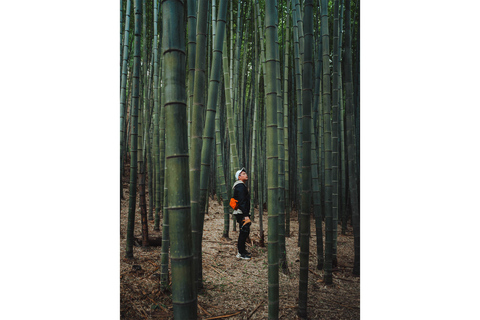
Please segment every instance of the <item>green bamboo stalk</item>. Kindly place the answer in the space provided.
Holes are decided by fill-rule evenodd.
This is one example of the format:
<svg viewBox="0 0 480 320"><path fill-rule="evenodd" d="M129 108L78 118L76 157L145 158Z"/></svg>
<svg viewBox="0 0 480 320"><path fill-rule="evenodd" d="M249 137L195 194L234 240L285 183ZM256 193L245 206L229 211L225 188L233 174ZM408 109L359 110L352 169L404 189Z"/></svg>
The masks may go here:
<svg viewBox="0 0 480 320"><path fill-rule="evenodd" d="M260 41L260 55L259 76L258 80L260 90L260 72L262 69L263 75L263 102L261 105L261 118L259 144L261 150L266 150L266 131L265 127L266 123L266 109L265 104L266 84L265 79L266 79L265 54L264 38L263 35L265 31L262 25L260 6L258 0L255 1L256 11L258 31ZM260 246L264 247L264 240L265 236L263 226L263 204L267 202L267 183L265 174L266 170L266 160L265 153L259 153L259 166L260 170L259 179L261 186L259 186L260 210L259 209L260 217L259 223L260 233Z"/></svg>
<svg viewBox="0 0 480 320"><path fill-rule="evenodd" d="M196 29L197 30L196 41L197 44L195 62L195 72L192 121L191 131L189 164L190 168L190 197L193 245L195 273L197 274L196 279L199 278L198 274L201 263L200 257L201 253L201 243L199 240L201 220L200 213L202 209L199 203L199 197L200 187L199 185L201 164L202 132L204 125L205 87L206 68L207 16L208 0L198 0L198 17Z"/></svg>
<svg viewBox="0 0 480 320"><path fill-rule="evenodd" d="M229 240L229 224L230 220L229 205L229 200L227 194L226 182L226 178L224 172L222 148L221 138L220 131L221 131L220 118L221 111L219 108L219 112L216 112L215 119L216 150L217 154L217 173L218 171L217 180L219 185L220 193L223 201L224 217L224 227L222 237ZM223 43L223 52L227 53L226 46L226 40ZM225 107L226 106L222 103L218 105L221 107ZM226 53L223 58L227 57L228 58Z"/></svg>
<svg viewBox="0 0 480 320"><path fill-rule="evenodd" d="M328 10L327 0L322 0L322 18L321 23L322 27L323 71L323 88L322 92L323 96L323 110L324 132L325 156L325 228L326 232L325 241L325 254L324 277L325 284L332 284L332 258L333 252L332 199L332 141L331 118L331 106L330 83L329 50Z"/></svg>
<svg viewBox="0 0 480 320"><path fill-rule="evenodd" d="M319 42L318 47L318 55L322 55L319 61L320 69L319 73L321 74L319 85L318 116L318 132L317 134L319 146L319 177L320 189L321 211L321 216L323 221L325 217L325 150L324 123L324 116L323 118L324 111L323 104L324 106L323 99L323 45L322 47L323 39L323 35Z"/></svg>
<svg viewBox="0 0 480 320"><path fill-rule="evenodd" d="M278 200L278 168L277 123L278 119L277 110L277 84L276 71L277 67L276 63L278 55L277 48L275 43L278 36L277 29L277 13L275 0L266 0L265 15L266 39L266 58L265 62L267 79L265 79L266 85L266 102L267 154L268 216L268 284L268 298L269 302L268 307L268 313L269 319L278 319L279 313L279 297L278 230L279 220L278 213L280 210Z"/></svg>
<svg viewBox="0 0 480 320"><path fill-rule="evenodd" d="M145 99L147 90L146 91L147 85L146 81L147 77L147 57L146 34L146 27L145 10L144 9L146 0L142 0L141 8L140 9L144 18L141 18L142 23L143 45L143 53L142 74L140 86L140 91L141 93L139 106L138 135L138 140L137 144L138 152L138 170L140 210L142 230L142 246L144 247L148 246L148 231L147 214L146 203L145 180L145 163L144 144L145 129L147 126L147 116L145 103L147 99Z"/></svg>
<svg viewBox="0 0 480 320"><path fill-rule="evenodd" d="M342 226L342 235L346 235L347 226L346 215L346 179L345 144L345 122L344 124L345 109L343 85L342 69L342 52L343 8L343 0L340 0L339 24L338 28L339 32L338 41L338 68L339 72L338 77L338 104L339 102L338 111L339 122L338 135L339 149L340 153L339 158L340 163L339 172L338 213Z"/></svg>
<svg viewBox="0 0 480 320"><path fill-rule="evenodd" d="M339 199L338 195L339 191L339 143L338 132L339 128L338 119L339 91L338 87L339 77L339 66L338 59L339 54L338 50L339 32L339 4L338 0L334 0L334 13L333 36L333 70L332 75L333 79L332 102L332 182L333 186L332 195L332 210L333 220L332 224L333 230L333 242L332 263L332 267L337 267L337 237L338 215L338 207Z"/></svg>
<svg viewBox="0 0 480 320"><path fill-rule="evenodd" d="M259 223L260 242L260 246L264 247L264 238L265 236L263 228L263 181L264 177L263 162L263 152L258 152L255 150L264 150L260 147L263 140L263 117L264 111L263 104L260 103L261 95L261 89L260 84L262 68L265 71L265 68L261 66L264 61L264 56L262 51L258 52L259 48L258 43L260 42L261 47L263 48L263 36L261 31L261 21L259 13L259 5L257 0L254 7L254 14L258 19L254 19L255 37L255 45L256 71L256 82L253 84L256 89L256 93L254 98L257 110L256 132L258 133L254 143L255 151L252 150L255 159L257 190L257 199ZM259 36L257 41L257 35Z"/></svg>
<svg viewBox="0 0 480 320"><path fill-rule="evenodd" d="M122 156L124 160L128 151L129 153L130 135L131 123L129 120L132 113L133 108L133 104L131 102L129 105L129 111L124 116L128 119L124 123L124 146ZM128 73L129 75L127 83L128 83L128 87L126 101L132 101L132 94L133 80L132 82L133 74L133 63L131 63L129 69ZM123 175L125 175L125 171L122 166L121 173L121 181L123 184ZM121 196L123 196L123 186L121 186ZM122 159L122 164L124 161Z"/></svg>
<svg viewBox="0 0 480 320"><path fill-rule="evenodd" d="M251 220L255 222L255 198L258 193L258 188L256 184L258 185L257 159L256 154L257 150L256 149L256 140L258 140L257 127L257 122L258 113L257 111L258 107L256 102L254 102L253 128L251 144L251 160L249 166L251 174L250 183L251 203L250 212Z"/></svg>
<svg viewBox="0 0 480 320"><path fill-rule="evenodd" d="M317 48L315 56L315 79L313 111L313 116L311 124L312 144L311 152L312 160L312 184L314 204L314 211L316 235L317 263L317 269L322 271L324 264L323 236L322 223L321 200L321 179L319 162L320 156L318 146L319 128L317 129L315 123L319 120L320 89L321 77L320 79L321 67L321 39L317 39L318 43L316 44Z"/></svg>
<svg viewBox="0 0 480 320"><path fill-rule="evenodd" d="M260 64L259 73L261 69L263 73L263 101L261 110L262 120L259 143L260 147L259 150L266 150L266 117L266 109L265 105L266 101L266 94L267 90L266 85L266 78L267 80L265 61L266 54L265 53L264 39L263 35L265 32L261 18L261 12L258 0L256 0L256 12L259 38L260 40ZM267 202L268 195L267 188L267 181L265 173L266 171L266 158L265 153L260 153L261 157L259 157L260 172L264 174L259 174L261 185L259 194L260 198L260 219L259 223L260 233L260 246L264 247L264 238L265 236L263 226L263 204ZM260 82L260 73L259 76L259 87L261 91Z"/></svg>
<svg viewBox="0 0 480 320"><path fill-rule="evenodd" d="M125 129L126 105L126 98L127 94L126 90L127 80L128 63L129 57L128 58L129 49L129 33L130 21L131 1L127 0L126 16L123 49L121 75L121 81L120 114L120 189L121 199L123 199L123 193L122 178L125 146L125 135L124 133Z"/></svg>
<svg viewBox="0 0 480 320"><path fill-rule="evenodd" d="M245 162L248 168L251 168L253 164L252 160L252 143L254 126L255 102L254 104L255 92L255 78L256 74L254 70L253 70L255 62L254 51L255 24L254 23L255 19L254 10L255 5L253 1L249 7L249 11L248 27L249 33L247 33L248 37L247 49L248 57L248 67L251 71L247 73L248 75L248 79L245 87L248 91L247 95L248 99L245 105L245 108L249 115L245 119L244 126L246 134L247 135L244 148L245 158ZM253 203L255 198L255 190L256 178L252 174L251 187L252 197ZM254 210L252 210L250 214L254 214ZM254 218L254 215L250 216Z"/></svg>
<svg viewBox="0 0 480 320"><path fill-rule="evenodd" d="M147 163L148 181L149 203L148 218L149 222L154 220L154 214L153 216L154 208L154 195L155 193L153 187L154 189L153 177L154 173L152 149L153 147L153 135L150 129L147 134L149 143L148 145L147 152Z"/></svg>
<svg viewBox="0 0 480 320"><path fill-rule="evenodd" d="M162 187L160 183L160 149L159 151L160 135L159 128L160 120L158 94L159 78L158 47L158 2L154 0L154 42L153 46L154 52L154 118L154 139L153 143L154 149L154 156L155 178L155 215L154 230L159 230L160 215L161 201L160 195L161 193L160 188Z"/></svg>
<svg viewBox="0 0 480 320"><path fill-rule="evenodd" d="M288 132L289 110L289 98L288 91L289 83L288 79L289 75L289 54L290 44L289 39L290 35L289 20L290 16L289 14L288 5L287 7L286 34L285 54L284 61L284 87L283 91L285 96L284 99L284 147L284 161L285 183L284 181L285 188L284 192L285 196L285 236L288 237L290 236L290 214L291 208L289 180L289 141Z"/></svg>
<svg viewBox="0 0 480 320"><path fill-rule="evenodd" d="M206 79L207 79L211 78L209 73L211 68L211 53L212 49L211 38L207 36L206 44L207 42L206 61ZM210 21L211 17L211 7L207 4L207 27L206 34L210 35L212 33L211 30L211 25L208 21ZM208 81L205 82L205 87L204 89L206 93L206 99L208 99ZM205 116L206 110L204 110L204 118L205 120Z"/></svg>
<svg viewBox="0 0 480 320"><path fill-rule="evenodd" d="M317 269L319 270L323 269L324 263L323 240L322 222L321 215L320 192L319 184L318 165L318 161L317 150L315 146L316 142L316 136L314 132L314 122L312 116L311 127L311 153L312 161L311 159L312 181L313 198L314 206L314 212L316 233L317 253Z"/></svg>
<svg viewBox="0 0 480 320"><path fill-rule="evenodd" d="M320 35L316 40L317 44L315 58L316 56L315 65L315 79L314 102L313 106L314 110L314 131L316 143L315 148L317 155L316 154L317 159L316 160L318 168L318 180L320 196L320 205L319 209L320 219L322 216L322 196L323 192L322 175L321 147L322 143L322 136L320 135L322 124L322 117L321 106L322 102L321 95L321 84L322 62L322 41L321 36L320 29L319 27L316 29Z"/></svg>
<svg viewBox="0 0 480 320"><path fill-rule="evenodd" d="M266 150L267 146L267 116L266 95L267 91L266 88L265 79L267 78L265 72L264 77L264 102L263 115L264 119L263 124L263 133L262 146L262 150ZM267 154L262 157L264 177L263 178L263 201L265 204L266 209L268 210L268 180L266 176L267 170ZM265 62L264 65L265 67Z"/></svg>
<svg viewBox="0 0 480 320"><path fill-rule="evenodd" d="M313 62L313 0L305 0L305 48L303 70L303 129L302 143L303 147L302 188L302 210L300 219L302 219L301 228L299 232L301 237L300 250L300 266L299 289L299 294L298 315L303 318L307 317L308 276L309 252L310 220L311 186L312 186L311 167L311 127L312 119L311 115L313 95L313 71L314 67Z"/></svg>
<svg viewBox="0 0 480 320"><path fill-rule="evenodd" d="M246 86L246 78L248 47L247 45L243 45L243 54L241 66L243 67L238 80L240 84L236 90L238 105L236 106L237 120L237 125L239 126L238 135L239 139L238 142L239 154L239 158L241 166L247 166L246 162L245 151L245 144L247 140L245 136L245 104L244 97L246 96L245 92ZM248 23L246 27L245 33L248 38ZM243 33L243 27L242 29L242 35Z"/></svg>
<svg viewBox="0 0 480 320"><path fill-rule="evenodd" d="M216 1L214 0L212 0L212 43L215 43L216 27L216 21L217 17L216 12Z"/></svg>
<svg viewBox="0 0 480 320"><path fill-rule="evenodd" d="M313 194L314 212L316 233L317 255L317 269L323 269L324 260L323 247L323 235L321 213L320 181L319 172L318 141L317 143L318 130L315 130L315 123L318 118L318 112L320 77L320 51L317 51L315 55L315 82L313 104L313 115L311 123L311 152L312 186Z"/></svg>
<svg viewBox="0 0 480 320"><path fill-rule="evenodd" d="M265 236L263 224L263 211L265 200L264 202L265 186L265 176L266 178L264 160L265 157L263 152L259 152L257 157L258 159L258 188L259 216L259 220L260 246L263 247L265 246ZM257 149L263 150L263 142L265 138L265 104L259 104L259 108L260 114L259 113L260 120L258 124L259 137L257 143Z"/></svg>
<svg viewBox="0 0 480 320"><path fill-rule="evenodd" d="M217 25L217 29L216 42L214 46L211 76L209 84L209 91L207 105L207 110L205 126L202 139L203 141L201 159L200 192L199 197L200 219L200 230L197 241L199 242L201 247L205 211L205 206L208 196L207 191L208 183L208 179L210 175L210 165L212 153L212 143L214 138L215 122L216 107L221 75L222 50L225 32L227 3L225 0L219 2ZM197 288L201 288L203 285L201 270L201 250L200 252L197 279Z"/></svg>
<svg viewBox="0 0 480 320"><path fill-rule="evenodd" d="M300 63L300 77L302 85L301 90L302 94L301 101L303 101L303 77L304 55L304 35L303 12L299 0L295 0L296 8L297 8L296 13L297 20L299 41ZM303 160L302 158L303 154L303 145L302 141L303 131L303 107L301 104L298 114L299 132L299 136L298 138L300 149L299 148L300 161L298 162L300 170L299 173L300 180L299 185L299 191L302 190L302 179L303 177L301 164ZM301 206L302 202L300 197L298 214L300 214L302 209ZM301 220L299 218L299 223Z"/></svg>
<svg viewBox="0 0 480 320"><path fill-rule="evenodd" d="M347 149L349 180L349 193L352 212L352 220L354 235L354 251L355 255L353 273L355 275L360 275L360 218L357 185L356 177L357 177L355 161L356 160L354 138L354 113L352 71L352 58L351 47L349 44L351 33L350 34L351 7L350 2L346 0L345 11L345 41L347 44L345 50L345 78L346 96L345 103L346 107Z"/></svg>
<svg viewBox="0 0 480 320"><path fill-rule="evenodd" d="M154 188L154 180L153 178L154 172L152 148L153 148L153 133L154 127L152 126L153 122L153 118L154 106L152 102L153 94L152 95L153 87L153 76L154 53L151 49L151 55L149 71L148 99L147 106L148 104L149 116L148 127L146 131L147 133L147 159L148 181L149 201L148 220L153 221L155 216L153 215L154 209L154 197L155 193ZM152 49L155 44L154 39L152 39Z"/></svg>
<svg viewBox="0 0 480 320"><path fill-rule="evenodd" d="M137 162L138 124L139 102L139 84L140 64L141 50L140 52L141 32L141 5L140 0L135 0L135 6L134 10L135 16L135 41L134 64L133 86L132 103L131 124L132 127L131 132L130 167L130 186L129 205L127 229L126 242L126 258L133 259L134 221L135 223L136 200L137 178Z"/></svg>
<svg viewBox="0 0 480 320"><path fill-rule="evenodd" d="M235 141L237 142L236 146L237 148L236 152L238 156L238 162L239 164L237 169L233 165L231 168L232 171L230 176L234 177L235 172L240 166L241 161L240 146L241 142L238 135L238 108L237 110L238 105L237 101L238 87L238 68L234 65L232 82L229 84L232 85L232 102L233 122L234 128L233 126L233 131L235 135ZM232 215L232 219L233 231L237 231L237 223L236 219L234 215ZM236 50L235 48L234 57L234 61L239 60ZM236 46L238 46L238 41L239 37L237 36L235 39ZM233 190L231 189L229 190L232 191L233 196ZM241 11L237 10L237 13ZM240 39L242 37L240 33ZM239 25L237 22L237 26Z"/></svg>
<svg viewBox="0 0 480 320"><path fill-rule="evenodd" d="M339 32L339 50L338 48L339 56L339 79L338 83L339 87L339 119L340 123L339 134L340 156L340 165L341 163L340 172L340 189L339 194L340 198L339 203L339 217L341 217L342 229L342 235L346 235L347 224L346 217L347 217L346 210L346 171L345 148L345 135L344 118L345 110L344 101L343 94L344 96L342 71L342 57L343 13L343 0L340 0Z"/></svg>
<svg viewBox="0 0 480 320"><path fill-rule="evenodd" d="M260 57L260 61L261 65L260 66L259 71L260 73L260 68L264 71L263 72L264 79L266 78L265 57L265 52L264 39L263 35L264 31L262 27L262 24L260 10L259 2L260 1L256 0L256 10L258 29L257 34L258 32L260 39L260 46L261 50ZM266 84L264 80L264 90L265 89L266 91Z"/></svg>
<svg viewBox="0 0 480 320"><path fill-rule="evenodd" d="M278 141L278 183L279 221L279 229L278 233L279 245L279 262L285 275L289 273L288 269L285 239L285 197L284 193L285 187L285 176L284 155L285 151L284 144L284 131L283 98L281 84L281 77L280 60L278 32L275 35L275 43L276 47L275 51L276 57L276 79L277 91L276 89L277 97L277 117L278 131L277 135ZM277 23L277 31L278 29L278 21Z"/></svg>
<svg viewBox="0 0 480 320"><path fill-rule="evenodd" d="M297 132L296 136L297 146L297 190L296 199L298 200L302 184L302 162L303 164L302 157L302 121L303 114L302 97L302 90L303 86L302 81L302 71L301 66L302 66L300 45L299 40L299 35L298 16L297 9L295 4L295 0L292 0L292 5L293 25L295 62L295 73L297 116ZM301 204L297 200L296 203L297 213L301 212ZM299 235L298 243L300 244L300 233ZM299 224L301 221L299 218Z"/></svg>
<svg viewBox="0 0 480 320"><path fill-rule="evenodd" d="M196 37L197 15L197 0L187 0L187 17L188 23L187 27L188 31L188 103L187 107L188 123L188 139L189 149L191 146L191 131L194 94L195 62L196 64Z"/></svg>
<svg viewBox="0 0 480 320"><path fill-rule="evenodd" d="M253 109L254 107L253 118L252 130L251 157L250 167L251 177L250 187L251 193L251 206L250 210L251 220L255 222L255 197L258 196L258 181L257 162L258 164L257 155L257 145L258 135L257 131L258 121L258 99L257 86L259 74L257 76L257 69L259 69L259 57L257 47L257 33L253 32L254 41L253 48L254 53L252 57L252 72L253 80L251 84L252 89ZM257 19L252 18L253 22L253 30L256 31L257 29ZM256 13L256 6L252 5L251 13L254 17ZM259 213L260 211L260 205L259 207Z"/></svg>
<svg viewBox="0 0 480 320"><path fill-rule="evenodd" d="M165 150L167 171L166 182L168 191L169 233L171 244L172 296L174 319L196 319L197 309L197 301L194 280L194 273L190 208L188 152L185 76L185 55L184 4L183 0L162 0L162 9L163 37L165 41L162 47L165 66L165 77L163 81L165 85L164 101L165 115L165 126L166 146Z"/></svg>
<svg viewBox="0 0 480 320"><path fill-rule="evenodd" d="M357 187L359 190L360 178L360 112L360 66L359 68L360 62L360 27L360 17L359 13L360 9L360 1L355 2L355 7L353 21L353 25L354 31L351 31L351 37L352 41L354 33L356 36L355 42L356 46L355 51L355 60L353 60L353 52L352 53L352 78L354 89L354 102L355 110L354 108L355 120L355 140L357 180ZM360 202L360 199L358 194L358 198Z"/></svg>
<svg viewBox="0 0 480 320"><path fill-rule="evenodd" d="M300 64L303 69L304 61L304 44L305 40L304 33L304 26L303 22L301 5L300 1L296 0L293 1L295 1L296 13L296 19L298 27L299 42L300 48L299 46L300 52Z"/></svg>
<svg viewBox="0 0 480 320"><path fill-rule="evenodd" d="M165 183L164 187L164 191L162 192L164 196L163 201L164 206L162 212L163 210L162 235L161 262L161 275L160 273L161 287L162 291L166 292L170 291L169 284L170 283L169 278L169 254L170 242L169 229L170 231L169 224L168 199L168 193L167 184Z"/></svg>
<svg viewBox="0 0 480 320"><path fill-rule="evenodd" d="M348 189L346 183L347 168L346 160L346 151L345 147L346 143L346 132L344 120L345 116L345 105L340 98L340 104L341 108L340 113L340 135L341 139L340 143L341 151L341 189L342 195L341 199L342 207L341 211L342 223L342 235L346 235L347 227L347 195ZM340 87L340 95L342 98L343 92L342 87ZM343 82L341 72L339 82L341 83Z"/></svg>
<svg viewBox="0 0 480 320"><path fill-rule="evenodd" d="M159 108L160 108L159 133L159 142L160 180L160 200L165 198L164 192L165 188L165 112L164 103L165 91L164 93L165 87L162 79L162 84L160 92L161 96L160 100L161 102ZM160 60L160 72L162 76L161 78L165 80L165 69L163 66L163 55L161 55ZM167 207L163 203L163 208ZM166 212L163 209L162 212ZM157 227L159 225L156 223Z"/></svg>

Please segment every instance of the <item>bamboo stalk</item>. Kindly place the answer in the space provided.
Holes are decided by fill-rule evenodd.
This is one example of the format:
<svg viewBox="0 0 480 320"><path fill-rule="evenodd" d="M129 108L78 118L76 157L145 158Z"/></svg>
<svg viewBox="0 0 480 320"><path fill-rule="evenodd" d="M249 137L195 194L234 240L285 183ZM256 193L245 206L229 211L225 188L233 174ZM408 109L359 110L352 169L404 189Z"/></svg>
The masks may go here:
<svg viewBox="0 0 480 320"><path fill-rule="evenodd" d="M279 312L279 296L278 231L279 219L278 214L279 210L278 195L278 165L277 110L277 79L276 75L278 51L275 43L278 36L277 30L278 16L275 0L267 0L265 12L266 40L266 57L265 61L266 71L266 120L267 170L268 202L268 257L268 297L269 303L268 314L269 318L278 318Z"/></svg>
<svg viewBox="0 0 480 320"><path fill-rule="evenodd" d="M305 49L303 69L303 111L303 121L302 150L303 154L302 159L302 209L300 218L301 220L299 232L301 240L300 243L300 266L299 289L299 304L298 315L303 318L307 317L308 278L309 247L310 225L310 214L312 186L311 163L311 127L312 121L311 116L313 92L313 26L313 0L306 0L305 5Z"/></svg>
<svg viewBox="0 0 480 320"><path fill-rule="evenodd" d="M162 0L163 33L162 37L165 41L162 49L165 65L165 92L164 97L165 119L166 153L166 165L167 169L166 184L169 191L167 208L169 212L172 283L172 299L174 318L179 319L195 319L197 314L197 298L195 289L190 208L188 150L185 76L186 72L184 16L184 1L170 0Z"/></svg>
<svg viewBox="0 0 480 320"><path fill-rule="evenodd" d="M207 33L207 16L208 0L199 0L198 6L199 10L198 13L196 43L195 71L194 80L195 86L193 92L192 121L190 143L189 171L190 191L190 204L191 208L190 212L192 227L192 233L194 256L195 277L197 284L197 290L201 287L202 283L198 281L201 279L201 235L201 221L200 212L203 211L202 204L199 203L200 189L199 183L200 177L201 163L202 133L204 126L205 92L206 73Z"/></svg>
<svg viewBox="0 0 480 320"><path fill-rule="evenodd" d="M134 227L136 206L137 174L137 155L138 131L139 95L140 58L141 57L140 48L140 34L141 20L140 16L141 12L141 4L139 0L136 0L134 9L135 15L135 41L133 85L132 104L131 125L133 129L131 131L131 141L130 178L130 186L129 205L127 231L126 248L126 258L133 259L133 254Z"/></svg>
<svg viewBox="0 0 480 320"><path fill-rule="evenodd" d="M333 232L332 219L332 141L331 118L331 100L329 54L330 53L329 44L328 15L328 5L326 0L322 0L322 5L321 9L322 13L322 21L321 19L322 33L323 79L323 88L322 92L323 96L323 111L324 133L325 155L325 234L325 271L324 276L326 284L332 284L332 278Z"/></svg>

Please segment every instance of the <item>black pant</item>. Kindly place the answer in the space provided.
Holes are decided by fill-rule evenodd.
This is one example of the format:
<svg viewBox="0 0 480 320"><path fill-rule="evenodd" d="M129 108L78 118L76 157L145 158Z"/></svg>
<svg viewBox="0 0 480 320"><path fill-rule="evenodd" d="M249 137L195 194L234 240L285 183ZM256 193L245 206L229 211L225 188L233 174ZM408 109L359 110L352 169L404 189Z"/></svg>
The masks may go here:
<svg viewBox="0 0 480 320"><path fill-rule="evenodd" d="M238 251L240 254L244 254L246 251L245 245L247 237L249 236L250 230L250 224L248 224L242 227L244 218L247 217L244 215L236 215L237 222L239 223L239 236L237 245Z"/></svg>

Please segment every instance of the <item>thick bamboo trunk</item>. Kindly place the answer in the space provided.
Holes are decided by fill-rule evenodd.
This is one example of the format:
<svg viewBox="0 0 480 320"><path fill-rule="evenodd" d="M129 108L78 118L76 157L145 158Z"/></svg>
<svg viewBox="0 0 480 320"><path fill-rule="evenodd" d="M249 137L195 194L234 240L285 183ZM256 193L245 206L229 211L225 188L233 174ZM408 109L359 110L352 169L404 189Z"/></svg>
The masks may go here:
<svg viewBox="0 0 480 320"><path fill-rule="evenodd" d="M172 299L174 319L196 319L197 311L197 301L195 289L190 208L188 149L185 76L186 72L184 16L184 2L180 0L163 0L162 5L163 40L165 40L162 50L165 66L165 76L163 80L165 84L164 103L165 112L166 162L167 171L166 184L169 192L167 209L169 214L172 285Z"/></svg>
<svg viewBox="0 0 480 320"><path fill-rule="evenodd" d="M278 200L278 153L277 122L278 118L277 111L277 79L276 74L278 53L276 52L277 48L275 43L278 36L277 29L277 12L275 0L266 0L265 18L266 36L266 80L266 100L267 156L268 214L268 281L268 315L270 319L277 319L279 315L279 296L278 229L278 213L280 210Z"/></svg>

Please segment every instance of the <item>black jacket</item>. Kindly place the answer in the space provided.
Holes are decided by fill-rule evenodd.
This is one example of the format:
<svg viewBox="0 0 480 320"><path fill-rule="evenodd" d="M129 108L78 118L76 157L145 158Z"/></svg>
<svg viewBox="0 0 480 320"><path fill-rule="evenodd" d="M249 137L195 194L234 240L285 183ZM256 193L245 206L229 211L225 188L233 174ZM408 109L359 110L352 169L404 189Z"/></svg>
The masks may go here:
<svg viewBox="0 0 480 320"><path fill-rule="evenodd" d="M250 205L250 195L246 186L244 183L239 183L234 187L234 191L233 198L235 198L238 202L238 209L240 209L241 210L243 215L249 215Z"/></svg>

